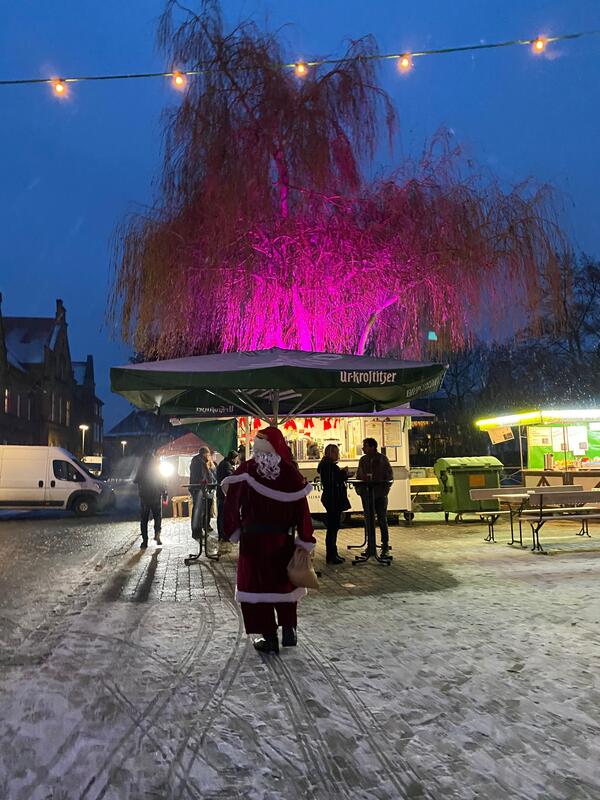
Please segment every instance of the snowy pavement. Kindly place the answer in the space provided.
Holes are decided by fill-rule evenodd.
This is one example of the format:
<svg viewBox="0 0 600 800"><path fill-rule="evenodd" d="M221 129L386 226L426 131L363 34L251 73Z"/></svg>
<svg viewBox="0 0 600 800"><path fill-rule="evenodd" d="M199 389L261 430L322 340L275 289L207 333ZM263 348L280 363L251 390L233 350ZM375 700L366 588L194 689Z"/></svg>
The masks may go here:
<svg viewBox="0 0 600 800"><path fill-rule="evenodd" d="M594 528L589 552L541 556L507 547L504 528L496 545L485 545L483 525L421 524L392 528L393 564L325 567L321 531L316 566L322 570L322 588L300 604L299 647L283 649L279 656L261 656L249 645L233 595L236 551L216 561L184 566L183 558L195 545L189 537L187 520L165 520L162 547L139 551L134 524L116 523L114 537L105 536L106 550L80 562L78 581L73 583L73 567L56 560L56 594L32 595L20 626L13 606L3 597L0 624L3 644L0 668L0 798L11 800L109 800L246 798L250 800L433 798L599 799L600 795L600 621L598 588L600 528ZM5 593L9 578L26 586L30 572L14 540L0 540L0 585ZM573 527L557 527L544 538L556 542L573 542ZM343 545L360 540L359 529L342 532ZM48 571L53 553L44 551Z"/></svg>

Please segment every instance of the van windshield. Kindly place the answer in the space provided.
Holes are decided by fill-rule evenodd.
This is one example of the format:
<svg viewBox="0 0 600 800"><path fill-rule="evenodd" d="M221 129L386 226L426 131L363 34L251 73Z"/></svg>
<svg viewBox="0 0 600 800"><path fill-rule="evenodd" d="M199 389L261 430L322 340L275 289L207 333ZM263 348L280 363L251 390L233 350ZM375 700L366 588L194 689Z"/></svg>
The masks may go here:
<svg viewBox="0 0 600 800"><path fill-rule="evenodd" d="M83 473L93 480L98 480L98 477L92 474L82 462L74 456L70 454L72 460Z"/></svg>

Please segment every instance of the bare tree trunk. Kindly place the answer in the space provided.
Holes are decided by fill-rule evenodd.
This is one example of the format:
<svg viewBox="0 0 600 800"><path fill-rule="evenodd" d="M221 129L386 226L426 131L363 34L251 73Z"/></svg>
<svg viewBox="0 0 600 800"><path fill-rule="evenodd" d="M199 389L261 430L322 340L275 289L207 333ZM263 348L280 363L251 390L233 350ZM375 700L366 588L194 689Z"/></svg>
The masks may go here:
<svg viewBox="0 0 600 800"><path fill-rule="evenodd" d="M357 347L356 352L357 355L363 355L365 351L370 332L378 317L381 312L398 301L400 295L395 295L384 302L382 306L372 313L361 333Z"/></svg>
<svg viewBox="0 0 600 800"><path fill-rule="evenodd" d="M278 149L275 154L275 159L278 175L279 200L280 204L280 210L282 218L287 219L288 217L288 203L289 181L289 174L283 151L282 149Z"/></svg>

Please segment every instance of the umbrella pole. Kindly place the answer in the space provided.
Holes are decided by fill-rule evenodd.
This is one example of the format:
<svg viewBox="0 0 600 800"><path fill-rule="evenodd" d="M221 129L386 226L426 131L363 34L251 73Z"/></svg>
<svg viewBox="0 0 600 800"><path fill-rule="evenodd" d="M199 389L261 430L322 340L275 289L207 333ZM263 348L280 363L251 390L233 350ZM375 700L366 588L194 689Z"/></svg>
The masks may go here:
<svg viewBox="0 0 600 800"><path fill-rule="evenodd" d="M273 393L273 423L272 423L274 427L278 427L279 421L279 390L274 390Z"/></svg>
<svg viewBox="0 0 600 800"><path fill-rule="evenodd" d="M248 460L250 459L250 428L251 418L246 415L245 422L246 431L245 448L245 459Z"/></svg>

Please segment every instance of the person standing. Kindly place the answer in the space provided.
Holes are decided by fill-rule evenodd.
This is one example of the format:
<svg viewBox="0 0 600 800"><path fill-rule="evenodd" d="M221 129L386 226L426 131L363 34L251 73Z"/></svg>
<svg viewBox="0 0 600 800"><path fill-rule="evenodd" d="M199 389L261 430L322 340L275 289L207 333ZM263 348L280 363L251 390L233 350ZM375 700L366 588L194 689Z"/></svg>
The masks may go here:
<svg viewBox="0 0 600 800"><path fill-rule="evenodd" d="M386 554L389 549L389 535L387 519L388 496L393 479L393 470L387 457L378 451L378 442L373 438L369 437L364 439L362 449L364 454L360 459L356 476L359 481L373 482L374 511L381 533L381 542L382 554ZM369 493L363 489L361 496L365 516L375 531L375 521L369 498Z"/></svg>
<svg viewBox="0 0 600 800"><path fill-rule="evenodd" d="M223 530L226 540L240 542L235 598L241 605L246 634L261 634L253 643L258 652L275 653L279 651L278 626L282 627L282 646L295 646L297 641L297 601L306 594L306 589L293 586L287 575L287 566L297 546L312 552L315 542L307 499L312 487L292 463L290 450L281 432L275 426L259 430L256 436L252 458L242 463L232 475L224 479L221 485L225 494ZM295 539L289 534L292 528L296 529Z"/></svg>
<svg viewBox="0 0 600 800"><path fill-rule="evenodd" d="M154 538L157 545L161 545L162 498L166 493L166 487L164 479L160 472L160 462L153 447L142 458L134 481L137 485L140 499L140 522L142 541L140 548L145 549L148 545L148 525L150 514L152 515L154 528Z"/></svg>
<svg viewBox="0 0 600 800"><path fill-rule="evenodd" d="M217 483L216 469L208 446L202 446L190 462L190 492L193 502L193 508L191 518L192 536L197 539L201 539L202 522L207 519L207 529L211 530L211 524L214 495L214 487L210 489L206 486Z"/></svg>
<svg viewBox="0 0 600 800"><path fill-rule="evenodd" d="M223 516L225 499L225 495L222 490L221 485L223 480L233 474L239 463L239 458L238 451L232 450L227 455L219 464L216 471L216 478L218 486L217 491L217 525L219 542L224 540L223 529Z"/></svg>
<svg viewBox="0 0 600 800"><path fill-rule="evenodd" d="M337 463L340 457L339 448L334 444L328 444L325 448L323 457L317 468L323 488L321 500L326 510L326 564L340 564L346 560L339 554L337 548L337 537L341 524L342 513L349 509L351 505L348 499L346 487L346 482L350 475L348 467L341 469Z"/></svg>

